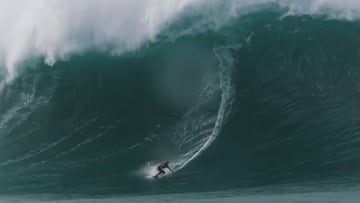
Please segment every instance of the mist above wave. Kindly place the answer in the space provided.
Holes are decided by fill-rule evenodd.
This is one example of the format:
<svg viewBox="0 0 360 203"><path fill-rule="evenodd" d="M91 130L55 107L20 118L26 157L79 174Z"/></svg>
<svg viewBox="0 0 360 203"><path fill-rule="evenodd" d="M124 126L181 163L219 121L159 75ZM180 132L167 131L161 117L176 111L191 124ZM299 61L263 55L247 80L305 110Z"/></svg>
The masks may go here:
<svg viewBox="0 0 360 203"><path fill-rule="evenodd" d="M16 70L20 63L30 58L44 58L44 62L50 65L54 64L57 60L65 60L73 54L77 54L90 50L94 50L119 54L137 49L145 43L156 40L156 36L165 28L180 18L185 12L187 16L193 12L205 16L208 21L216 22L215 27L223 25L230 19L251 11L259 5L275 4L288 10L290 14L323 14L337 18L356 19L360 17L357 11L360 9L360 2L356 0L306 0L302 1L288 0L227 0L223 1L217 0L169 0L165 1L157 0L118 1L114 0L87 0L67 1L55 0L51 1L43 0L24 1L18 0L4 0L0 8L0 26L2 30L0 34L0 66L5 69L7 81L12 80L16 75Z"/></svg>

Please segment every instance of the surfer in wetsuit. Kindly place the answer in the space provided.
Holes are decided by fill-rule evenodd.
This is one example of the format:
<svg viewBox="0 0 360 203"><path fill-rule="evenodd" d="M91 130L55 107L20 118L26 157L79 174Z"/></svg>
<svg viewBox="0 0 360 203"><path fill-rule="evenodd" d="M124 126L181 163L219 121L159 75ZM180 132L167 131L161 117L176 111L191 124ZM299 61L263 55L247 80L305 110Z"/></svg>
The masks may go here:
<svg viewBox="0 0 360 203"><path fill-rule="evenodd" d="M157 167L158 173L153 177L158 178L159 175L161 174L165 174L165 171L162 169L168 168L172 173L173 171L169 166L169 161L167 161L161 164Z"/></svg>

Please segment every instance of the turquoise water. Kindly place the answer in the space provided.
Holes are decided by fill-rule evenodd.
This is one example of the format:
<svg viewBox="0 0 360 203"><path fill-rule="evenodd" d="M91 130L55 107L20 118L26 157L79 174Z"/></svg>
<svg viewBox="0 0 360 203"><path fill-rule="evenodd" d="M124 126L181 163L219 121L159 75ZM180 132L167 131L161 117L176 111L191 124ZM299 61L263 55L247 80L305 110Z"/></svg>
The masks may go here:
<svg viewBox="0 0 360 203"><path fill-rule="evenodd" d="M164 195L131 196L123 197L106 197L88 198L74 197L70 199L62 199L58 197L45 196L39 197L26 196L14 198L4 198L0 199L2 201L25 202L47 202L64 202L68 203L75 202L88 202L92 203L103 202L107 203L118 202L128 202L132 203L143 202L189 202L193 203L210 202L256 202L263 203L276 202L280 203L291 202L315 202L323 203L332 202L336 203L349 202L357 202L359 196L359 192L321 192L303 193L269 194L246 194L236 191L228 191L226 192L198 193Z"/></svg>
<svg viewBox="0 0 360 203"><path fill-rule="evenodd" d="M29 56L13 69L5 64L1 70L0 117L0 193L3 201L116 202L172 201L179 202L355 202L358 197L360 150L359 128L360 78L359 41L360 25L355 16L344 18L343 13L331 6L310 13L274 2L238 8L229 2L223 4L215 3L201 9L196 5L180 13L160 29L153 39L146 40L137 48L119 52L117 41L108 48L90 45L79 52L72 52L50 64L47 55L37 54ZM147 177L156 173L155 166L166 159L177 172L158 180ZM236 15L226 16L229 8L234 8ZM12 77L11 69L17 73Z"/></svg>

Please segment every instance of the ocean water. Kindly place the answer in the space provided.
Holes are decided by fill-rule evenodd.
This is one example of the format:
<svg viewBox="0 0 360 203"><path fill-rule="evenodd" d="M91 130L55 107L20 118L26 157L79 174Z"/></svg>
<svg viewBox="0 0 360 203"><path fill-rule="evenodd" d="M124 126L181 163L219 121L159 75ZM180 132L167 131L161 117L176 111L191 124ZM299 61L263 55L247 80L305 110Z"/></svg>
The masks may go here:
<svg viewBox="0 0 360 203"><path fill-rule="evenodd" d="M28 3L13 0L4 2L0 9L0 142L0 201L5 202L254 202L357 202L359 198L360 168L360 27L360 3L356 1L320 0L295 1L287 0L212 0L126 1L98 0L70 2L37 0ZM157 180L153 179L157 164L167 160L175 172Z"/></svg>

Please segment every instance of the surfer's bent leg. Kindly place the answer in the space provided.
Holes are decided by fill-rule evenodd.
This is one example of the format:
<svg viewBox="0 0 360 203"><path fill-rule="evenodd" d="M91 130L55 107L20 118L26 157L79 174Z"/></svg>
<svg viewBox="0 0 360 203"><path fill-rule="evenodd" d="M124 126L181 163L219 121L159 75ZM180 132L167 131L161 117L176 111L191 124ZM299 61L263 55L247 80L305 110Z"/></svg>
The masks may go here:
<svg viewBox="0 0 360 203"><path fill-rule="evenodd" d="M159 172L158 174L165 174L165 172L160 166L157 168Z"/></svg>

